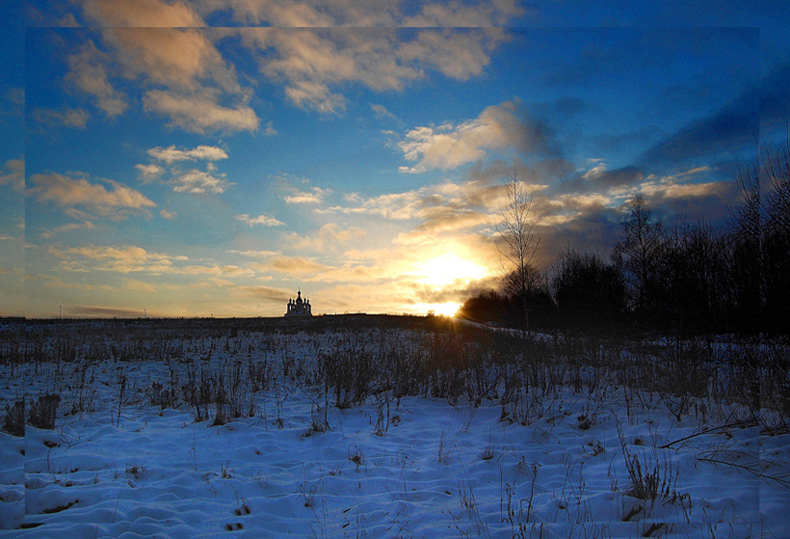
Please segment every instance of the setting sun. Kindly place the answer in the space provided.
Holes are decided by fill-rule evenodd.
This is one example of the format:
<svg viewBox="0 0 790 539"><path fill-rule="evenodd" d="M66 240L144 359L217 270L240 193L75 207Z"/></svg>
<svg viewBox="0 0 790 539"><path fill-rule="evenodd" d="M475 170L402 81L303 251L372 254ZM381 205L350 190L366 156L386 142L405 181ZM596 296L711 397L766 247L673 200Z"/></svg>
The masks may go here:
<svg viewBox="0 0 790 539"><path fill-rule="evenodd" d="M432 314L440 316L454 317L462 305L456 302L446 302L444 303L423 303L414 305L413 308L414 312L420 314Z"/></svg>
<svg viewBox="0 0 790 539"><path fill-rule="evenodd" d="M471 261L462 258L450 252L443 255L428 260L418 264L415 273L421 283L438 287L446 286L458 280L468 281L482 278L486 276L488 272L485 268Z"/></svg>

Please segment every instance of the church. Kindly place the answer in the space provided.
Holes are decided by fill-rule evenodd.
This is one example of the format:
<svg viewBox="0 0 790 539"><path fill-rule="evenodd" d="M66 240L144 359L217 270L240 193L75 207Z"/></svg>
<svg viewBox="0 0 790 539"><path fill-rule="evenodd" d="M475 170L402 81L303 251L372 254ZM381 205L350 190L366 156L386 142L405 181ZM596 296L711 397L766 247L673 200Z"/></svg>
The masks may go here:
<svg viewBox="0 0 790 539"><path fill-rule="evenodd" d="M298 291L297 300L289 299L287 306L287 311L284 316L287 317L307 317L312 316L311 307L309 300L303 300L301 297L301 291Z"/></svg>

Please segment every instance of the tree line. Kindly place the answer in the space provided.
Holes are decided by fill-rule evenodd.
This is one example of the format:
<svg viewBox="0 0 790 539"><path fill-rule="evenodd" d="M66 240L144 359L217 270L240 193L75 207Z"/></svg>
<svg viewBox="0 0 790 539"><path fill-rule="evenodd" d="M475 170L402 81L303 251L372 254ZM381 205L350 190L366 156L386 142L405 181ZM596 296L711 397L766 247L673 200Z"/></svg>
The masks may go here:
<svg viewBox="0 0 790 539"><path fill-rule="evenodd" d="M729 209L731 217L725 227L714 228L709 222L667 224L657 217L640 194L628 201L619 237L606 257L592 252L565 250L548 269L537 267L535 254L540 245L533 222L525 215L531 211L531 197L523 192L523 178L514 173L507 177L509 202L503 209L503 223L498 230L500 252L507 263L500 289L483 292L465 302L458 314L463 318L530 330L573 329L596 331L669 331L685 334L717 333L762 334L788 334L790 330L790 142L786 149L764 157L758 165L740 173L736 179L741 199Z"/></svg>

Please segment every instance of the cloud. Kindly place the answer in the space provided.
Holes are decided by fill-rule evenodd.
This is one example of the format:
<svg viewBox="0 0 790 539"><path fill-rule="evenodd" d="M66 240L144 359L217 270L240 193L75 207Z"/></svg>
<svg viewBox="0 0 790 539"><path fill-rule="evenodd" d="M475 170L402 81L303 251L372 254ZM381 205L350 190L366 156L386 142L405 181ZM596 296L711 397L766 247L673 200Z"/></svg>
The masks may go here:
<svg viewBox="0 0 790 539"><path fill-rule="evenodd" d="M680 173L663 177L658 179L653 176L648 177L647 180L638 185L637 190L647 198L654 201L665 199L718 197L730 193L733 187L731 182L714 181L710 182L695 182L689 181L698 176L709 174L713 170L709 167L696 167Z"/></svg>
<svg viewBox="0 0 790 539"><path fill-rule="evenodd" d="M383 105L377 104L371 104L371 108L374 113L376 118L380 120L389 120L398 121L398 118L384 107Z"/></svg>
<svg viewBox="0 0 790 539"><path fill-rule="evenodd" d="M56 127L63 126L79 128L85 128L90 115L82 108L75 109L66 107L62 110L49 109L45 108L35 109L31 114L31 118L36 122L51 127Z"/></svg>
<svg viewBox="0 0 790 539"><path fill-rule="evenodd" d="M603 160L594 160L590 169L582 173L577 174L574 178L561 183L558 187L561 192L577 192L606 191L610 189L632 186L637 184L644 180L645 176L641 169L635 166L627 166L612 170L608 170L607 165Z"/></svg>
<svg viewBox="0 0 790 539"><path fill-rule="evenodd" d="M218 104L221 95L218 91L210 89L204 89L199 92L191 94L183 94L160 90L151 90L144 97L144 106L146 110L170 117L170 126L179 128L189 132L203 134L207 131L254 131L258 129L259 121L253 109L246 104L246 98L242 100L234 106L229 107Z"/></svg>
<svg viewBox="0 0 790 539"><path fill-rule="evenodd" d="M252 96L252 90L240 87L234 66L226 62L210 38L214 35L207 29L183 28L197 22L188 20L179 28L154 28L150 27L124 28L116 26L102 31L103 45L108 52L100 51L92 40L84 44L80 52L69 57L70 71L66 78L77 88L96 97L98 106L110 117L123 113L128 106L127 96L115 90L109 81L112 76L139 81L144 89L142 99L146 111L168 117L170 126L192 132L203 133L210 131L256 131L259 126L259 119L248 103ZM127 20L133 10L124 2L92 2L94 8L106 14L96 16L101 20L109 12L117 14L120 23L135 22ZM186 10L183 4L166 4L152 0L145 0L141 13L148 8L175 8L180 5ZM114 15L107 20L114 20Z"/></svg>
<svg viewBox="0 0 790 539"><path fill-rule="evenodd" d="M161 217L165 219L170 220L175 219L178 215L178 213L173 211L169 211L165 209L163 209L159 212Z"/></svg>
<svg viewBox="0 0 790 539"><path fill-rule="evenodd" d="M350 243L351 241L365 237L367 234L363 228L355 227L341 228L337 223L329 223L322 226L319 230L308 236L304 236L294 233L288 236L287 244L292 248L298 251L306 251L325 252L328 250L335 250Z"/></svg>
<svg viewBox="0 0 790 539"><path fill-rule="evenodd" d="M411 10L409 14L401 3L382 0L371 0L364 2L352 0L336 0L329 2L318 0L299 1L293 0L201 0L196 3L196 9L206 17L217 11L228 11L233 19L242 26L301 27L331 27L335 26L360 27L415 27L419 26L436 27L468 26L475 27L505 26L515 17L523 15L526 11L513 0L499 0L495 2L469 1L461 2L421 2L419 11Z"/></svg>
<svg viewBox="0 0 790 539"><path fill-rule="evenodd" d="M448 3L438 2L427 2L421 4L421 11L417 14L404 19L403 26L412 27L480 27L502 26L507 24L511 19L525 14L525 8L514 0L505 0L496 2L474 3L466 3L452 2Z"/></svg>
<svg viewBox="0 0 790 539"><path fill-rule="evenodd" d="M164 169L158 165L152 164L136 164L135 168L139 171L140 175L144 182L149 182L157 179L164 173Z"/></svg>
<svg viewBox="0 0 790 539"><path fill-rule="evenodd" d="M231 93L239 92L240 88L233 66L226 63L222 56L209 38L209 33L205 30L176 28L112 28L103 33L105 40L113 45L117 52L116 58L127 78L143 77L147 84L164 86L173 91L193 92L203 86L215 87Z"/></svg>
<svg viewBox="0 0 790 539"><path fill-rule="evenodd" d="M332 190L327 188L313 187L308 191L302 191L294 190L293 193L284 197L284 202L291 204L317 204L322 202L326 196L332 192Z"/></svg>
<svg viewBox="0 0 790 539"><path fill-rule="evenodd" d="M85 317L90 318L94 317L99 318L115 317L122 318L141 318L144 314L144 310L139 310L97 306L67 306L63 313L68 316Z"/></svg>
<svg viewBox="0 0 790 539"><path fill-rule="evenodd" d="M282 226L285 224L275 218L267 216L262 214L252 218L249 214L240 214L235 216L236 219L250 226L251 227L256 224L268 227L277 226Z"/></svg>
<svg viewBox="0 0 790 539"><path fill-rule="evenodd" d="M206 26L202 19L188 4L178 1L171 3L155 0L137 0L133 3L123 0L89 0L83 4L85 13L101 25L111 27L191 27Z"/></svg>
<svg viewBox="0 0 790 539"><path fill-rule="evenodd" d="M509 148L513 148L522 153L540 153L549 151L549 135L545 126L528 118L522 106L515 102L506 102L500 105L490 106L483 110L479 117L457 125L447 124L436 127L418 127L408 132L405 139L397 144L406 159L418 163L412 167L401 167L399 171L409 173L419 173L434 169L453 169L465 164L483 159L491 151L503 151Z"/></svg>
<svg viewBox="0 0 790 539"><path fill-rule="evenodd" d="M126 274L131 273L145 273L155 275L170 275L209 276L223 278L253 277L255 273L252 269L230 264L224 265L217 264L207 265L186 264L190 259L185 256L175 256L162 253L152 253L141 247L133 245L115 246L107 246L85 245L86 246L68 248L50 247L50 252L62 260L61 269L68 271L84 272L89 271L103 271Z"/></svg>
<svg viewBox="0 0 790 539"><path fill-rule="evenodd" d="M130 245L120 247L88 245L62 249L53 247L49 250L57 257L64 259L63 269L74 271L84 271L91 269L123 273L133 273L138 272L161 273L172 270L174 260L183 261L187 257L172 257L168 255L159 253L150 253L141 247ZM98 266L89 266L84 263L85 259L102 263Z"/></svg>
<svg viewBox="0 0 790 539"><path fill-rule="evenodd" d="M283 305L293 296L292 292L284 289L264 286L258 286L252 287L246 286L239 289L243 292L244 296L263 301L273 303L277 303Z"/></svg>
<svg viewBox="0 0 790 539"><path fill-rule="evenodd" d="M169 180L168 183L173 185L173 191L183 193L202 194L206 193L213 194L221 194L231 186L235 184L226 180L223 175L214 176L210 173L192 169Z"/></svg>
<svg viewBox="0 0 790 539"><path fill-rule="evenodd" d="M201 160L214 161L229 158L225 150L214 146L202 145L190 150L179 150L173 145L166 148L158 147L149 149L147 153L151 156L158 160L163 161L169 165L175 162L195 160Z"/></svg>
<svg viewBox="0 0 790 539"><path fill-rule="evenodd" d="M10 185L13 190L18 191L23 191L25 186L25 161L24 157L19 159L11 159L6 161L0 174L0 186L6 185Z"/></svg>
<svg viewBox="0 0 790 539"><path fill-rule="evenodd" d="M116 89L110 84L108 76L108 65L111 61L109 55L98 50L93 41L89 40L81 48L79 53L69 56L68 61L70 70L67 76L66 80L84 92L94 97L97 105L107 117L115 117L125 112L128 107L126 95Z"/></svg>
<svg viewBox="0 0 790 539"><path fill-rule="evenodd" d="M266 258L280 254L279 252L275 251L263 251L247 250L243 251L233 250L228 251L228 252L241 255L246 257L255 258Z"/></svg>
<svg viewBox="0 0 790 539"><path fill-rule="evenodd" d="M699 118L687 124L676 132L646 151L642 158L647 163L654 164L673 163L692 161L700 157L728 155L752 151L760 139L761 128L781 126L782 136L786 135L785 124L790 106L790 93L786 92L790 84L790 62L786 62L776 67L757 83L749 87L726 105L707 116Z"/></svg>
<svg viewBox="0 0 790 539"><path fill-rule="evenodd" d="M72 177L54 174L35 174L31 176L30 181L35 186L27 190L28 196L35 196L39 202L51 202L66 209L68 214L75 215L80 214L79 209L76 213L68 210L80 208L91 213L116 220L124 219L133 213L140 213L151 216L148 209L157 206L154 202L139 192L112 180L102 180L102 183L92 183L84 177Z"/></svg>
<svg viewBox="0 0 790 539"><path fill-rule="evenodd" d="M57 234L64 232L69 232L79 230L96 230L97 227L90 221L86 221L82 223L71 223L63 225L57 227L51 231L44 232L42 235L45 238L50 238Z"/></svg>
<svg viewBox="0 0 790 539"><path fill-rule="evenodd" d="M323 265L312 258L304 257L296 257L280 256L271 258L270 265L271 269L285 274L294 275L302 275L314 273L327 269L327 266Z"/></svg>
<svg viewBox="0 0 790 539"><path fill-rule="evenodd" d="M429 30L418 30L409 35L394 29L377 29L367 28L318 30L314 29L269 28L247 29L236 32L243 44L250 48L258 59L260 72L271 81L284 83L286 97L297 106L327 114L342 114L345 110L345 98L337 89L352 83L360 84L374 91L402 91L407 84L426 77L428 71L436 71L449 77L464 80L479 75L490 60L490 54L498 44L508 39L506 33L500 29L480 29L459 31Z"/></svg>

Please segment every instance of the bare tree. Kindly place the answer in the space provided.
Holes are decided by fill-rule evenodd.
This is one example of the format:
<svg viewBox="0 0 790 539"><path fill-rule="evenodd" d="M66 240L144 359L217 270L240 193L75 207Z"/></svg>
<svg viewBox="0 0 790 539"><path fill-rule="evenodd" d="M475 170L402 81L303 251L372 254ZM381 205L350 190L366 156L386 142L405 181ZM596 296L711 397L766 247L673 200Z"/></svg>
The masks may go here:
<svg viewBox="0 0 790 539"><path fill-rule="evenodd" d="M661 222L656 222L641 195L637 195L628 202L628 214L622 224L623 228L623 236L614 247L613 257L618 266L624 270L630 290L634 309L638 313L643 314L651 307L651 303L658 293L656 279L658 271L658 262L664 242L664 234Z"/></svg>
<svg viewBox="0 0 790 539"><path fill-rule="evenodd" d="M528 300L530 295L538 286L541 280L536 261L541 242L536 230L536 221L534 217L534 191L528 189L526 182L526 172L519 172L515 164L504 180L505 184L506 202L500 209L502 220L496 227L497 237L496 245L498 250L503 271L503 285L506 295L517 298L523 306L525 330L529 330Z"/></svg>

